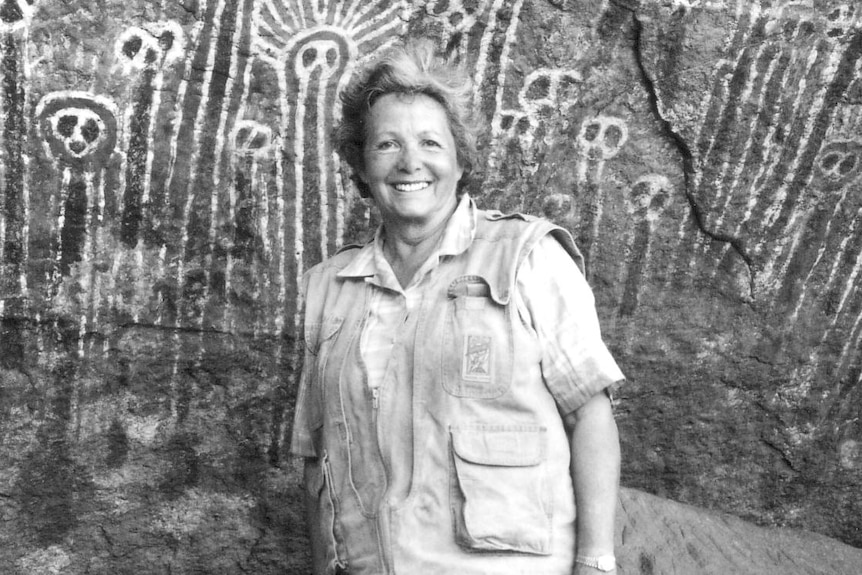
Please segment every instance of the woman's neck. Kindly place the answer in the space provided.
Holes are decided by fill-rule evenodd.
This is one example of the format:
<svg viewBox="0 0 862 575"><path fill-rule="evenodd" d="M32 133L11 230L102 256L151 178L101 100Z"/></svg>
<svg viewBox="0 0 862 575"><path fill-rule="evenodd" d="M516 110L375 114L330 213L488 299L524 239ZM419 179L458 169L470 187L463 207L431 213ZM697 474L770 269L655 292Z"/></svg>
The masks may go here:
<svg viewBox="0 0 862 575"><path fill-rule="evenodd" d="M423 226L416 226L401 222L400 224L384 223L385 233L383 248L383 253L393 270L400 284L404 289L408 286L417 272L436 249L448 223L448 218L429 229Z"/></svg>

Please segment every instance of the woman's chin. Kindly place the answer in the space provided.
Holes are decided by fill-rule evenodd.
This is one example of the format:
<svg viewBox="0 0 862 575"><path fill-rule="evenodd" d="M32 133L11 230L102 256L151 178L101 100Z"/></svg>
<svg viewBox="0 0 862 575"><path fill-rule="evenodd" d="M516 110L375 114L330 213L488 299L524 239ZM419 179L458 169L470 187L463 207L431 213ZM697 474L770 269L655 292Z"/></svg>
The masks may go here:
<svg viewBox="0 0 862 575"><path fill-rule="evenodd" d="M441 204L437 202L430 202L426 199L418 198L408 198L401 201L396 205L390 207L383 214L385 220L395 224L407 224L412 225L433 224L446 219L450 216L453 211L454 204L449 203Z"/></svg>

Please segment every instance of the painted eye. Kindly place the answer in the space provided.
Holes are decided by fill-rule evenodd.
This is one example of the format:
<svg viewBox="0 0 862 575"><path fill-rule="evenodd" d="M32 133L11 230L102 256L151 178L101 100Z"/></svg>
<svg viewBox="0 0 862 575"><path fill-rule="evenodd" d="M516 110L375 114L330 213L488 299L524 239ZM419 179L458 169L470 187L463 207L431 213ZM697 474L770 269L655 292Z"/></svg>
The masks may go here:
<svg viewBox="0 0 862 575"><path fill-rule="evenodd" d="M61 116L57 123L57 131L66 138L71 137L78 122L78 117L74 115L69 114Z"/></svg>

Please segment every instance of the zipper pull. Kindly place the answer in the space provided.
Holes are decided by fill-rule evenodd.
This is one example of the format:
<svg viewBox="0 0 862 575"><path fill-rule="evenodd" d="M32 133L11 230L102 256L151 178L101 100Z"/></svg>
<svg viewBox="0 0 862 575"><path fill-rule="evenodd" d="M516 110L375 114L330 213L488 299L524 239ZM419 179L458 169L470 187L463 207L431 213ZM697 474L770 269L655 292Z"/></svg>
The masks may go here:
<svg viewBox="0 0 862 575"><path fill-rule="evenodd" d="M375 387L373 388L372 389L372 405L375 410L379 408L379 388Z"/></svg>

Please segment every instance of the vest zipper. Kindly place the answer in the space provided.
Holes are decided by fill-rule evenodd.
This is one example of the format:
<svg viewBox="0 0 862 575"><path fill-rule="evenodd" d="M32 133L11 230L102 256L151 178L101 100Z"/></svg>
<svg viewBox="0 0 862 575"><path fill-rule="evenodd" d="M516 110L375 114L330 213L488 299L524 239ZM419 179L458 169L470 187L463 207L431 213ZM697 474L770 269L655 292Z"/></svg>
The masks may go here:
<svg viewBox="0 0 862 575"><path fill-rule="evenodd" d="M328 530L327 534L331 539L331 541L324 542L332 546L332 552L334 556L335 574L348 573L347 564L342 558L338 548L339 544L335 535L336 523L336 507L332 492L333 484L330 467L328 452L324 449L321 462L325 483L324 488L332 513L332 517L330 522L327 526Z"/></svg>
<svg viewBox="0 0 862 575"><path fill-rule="evenodd" d="M374 410L380 409L379 408L379 397L380 393L378 387L374 387L371 391L372 391L372 406Z"/></svg>

